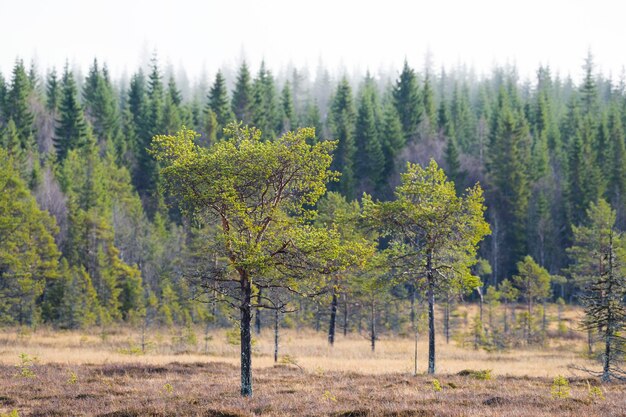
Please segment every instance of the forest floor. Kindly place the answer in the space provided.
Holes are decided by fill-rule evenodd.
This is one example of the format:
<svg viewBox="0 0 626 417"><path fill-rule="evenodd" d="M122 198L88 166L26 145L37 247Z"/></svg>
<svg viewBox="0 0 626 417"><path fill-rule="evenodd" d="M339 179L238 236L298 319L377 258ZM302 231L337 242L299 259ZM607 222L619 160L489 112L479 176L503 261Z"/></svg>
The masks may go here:
<svg viewBox="0 0 626 417"><path fill-rule="evenodd" d="M281 329L279 364L273 362L273 332L266 328L254 343L253 368L254 397L246 400L239 396L238 348L226 330L211 331L206 340L201 329L152 329L146 336L146 351L141 353L141 332L127 328L110 328L103 337L100 331L56 331L41 327L34 332L15 329L0 330L0 415L16 410L20 416L172 416L176 415L221 416L465 416L626 416L626 384L603 384L571 366L598 369L600 364L585 357L585 336L573 331L566 337L552 337L546 347L524 347L501 352L476 351L468 340L458 335L448 342L438 333L436 377L425 375L427 346L423 336L418 342L418 375L413 377L414 339L407 337L381 337L372 353L366 336L353 332L345 336L338 334L335 346L329 347L324 334L308 330ZM551 394L553 380L558 374L568 378L572 392L568 398L554 399ZM491 371L491 378L486 380L458 374L465 369ZM441 386L441 392L436 389L435 377ZM599 385L599 392L589 389Z"/></svg>

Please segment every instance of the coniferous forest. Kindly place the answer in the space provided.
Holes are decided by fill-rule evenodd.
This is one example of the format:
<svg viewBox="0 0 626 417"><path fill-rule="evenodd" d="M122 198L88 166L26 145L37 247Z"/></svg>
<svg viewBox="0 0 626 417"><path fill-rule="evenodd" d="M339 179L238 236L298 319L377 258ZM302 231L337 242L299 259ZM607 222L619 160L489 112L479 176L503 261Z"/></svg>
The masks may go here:
<svg viewBox="0 0 626 417"><path fill-rule="evenodd" d="M85 75L70 68L42 68L19 59L0 81L0 324L71 329L127 323L144 329L161 326L230 327L233 319L251 322L258 331L280 317L285 325L327 329L331 345L339 328L369 328L373 351L378 331L398 332L403 322L416 320L416 305L440 306L449 314L449 307L459 300L528 304L528 315L520 329L526 341L542 338L532 308L554 302L590 306L594 294L624 286L611 280L626 247L618 237L626 228L626 84L597 71L591 53L581 59L580 77L563 76L540 66L532 79L521 79L514 67L498 67L482 77L465 68L416 68L408 63L388 73L353 75L329 72L321 64L312 76L308 69L285 67L274 73L265 64L224 69L193 84L164 67L155 54L149 65L127 77L112 78L105 63L95 59ZM246 208L231 200L229 173L240 171L241 190L258 180L247 162L274 161L268 184L292 191ZM291 232L284 245L266 233L261 216L274 211L286 197L278 223ZM598 314L588 314L585 324L590 334L615 329ZM245 229L267 244L251 254L237 234ZM243 283L252 269L258 277L238 294L232 282ZM510 343L505 334L483 342L498 346ZM621 314L624 299L619 296L607 304ZM430 208L412 212L410 206L426 199ZM274 278L279 273L290 275L293 285ZM234 267L240 278L230 282L228 265ZM307 175L298 172L297 163L307 167ZM259 177L269 168L258 163ZM192 207L208 207L199 215ZM605 337L619 337L619 329Z"/></svg>

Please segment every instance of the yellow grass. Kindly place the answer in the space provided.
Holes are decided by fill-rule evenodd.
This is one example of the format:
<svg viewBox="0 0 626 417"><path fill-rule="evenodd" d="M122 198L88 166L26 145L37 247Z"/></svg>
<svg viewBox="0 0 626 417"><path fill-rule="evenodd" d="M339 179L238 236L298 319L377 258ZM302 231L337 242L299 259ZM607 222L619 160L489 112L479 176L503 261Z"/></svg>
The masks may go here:
<svg viewBox="0 0 626 417"><path fill-rule="evenodd" d="M56 331L42 327L34 332L6 329L0 331L0 364L11 365L17 363L20 352L36 356L42 364L52 363L78 365L85 364L135 363L155 365L177 362L185 363L214 361L235 364L239 362L239 347L227 343L226 330L216 330L209 333L208 352L204 352L204 334L200 328L194 329L198 341L195 346L186 345L184 353L180 353L181 347L177 342L182 333L180 329L151 329L147 336L148 348L145 354L137 354L141 338L139 331L128 328L111 329L104 339L97 329L86 331ZM307 371L345 371L372 374L398 373L413 373L414 342L412 338L392 337L383 334L377 343L375 352L371 352L367 335L350 334L346 337L338 333L334 348L328 345L325 333L306 330L281 329L280 356L288 355ZM559 374L570 376L582 375L569 367L574 364L593 368L599 366L584 357L584 339L551 339L547 347L526 348L494 353L474 349L470 346L460 348L453 339L447 345L438 325L437 344L437 373L452 374L464 369L492 369L493 375L552 377ZM253 367L257 369L273 366L273 333L268 327L257 340L254 348ZM427 351L426 332L418 342L418 372L424 372L427 364ZM564 316L572 329L581 314L580 310L569 308ZM549 312L550 317L556 317L556 306L551 306ZM470 320L477 311L473 305L468 313Z"/></svg>

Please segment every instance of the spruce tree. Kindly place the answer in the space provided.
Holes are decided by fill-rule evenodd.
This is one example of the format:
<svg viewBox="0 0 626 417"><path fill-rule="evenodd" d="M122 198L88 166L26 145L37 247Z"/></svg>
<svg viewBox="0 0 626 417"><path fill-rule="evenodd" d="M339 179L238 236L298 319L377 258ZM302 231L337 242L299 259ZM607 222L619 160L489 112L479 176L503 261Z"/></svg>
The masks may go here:
<svg viewBox="0 0 626 417"><path fill-rule="evenodd" d="M431 82L429 73L427 73L425 78L421 96L422 100L423 113L422 116L421 123L426 123L427 131L428 134L432 134L436 132L437 128L437 112L435 102L434 93Z"/></svg>
<svg viewBox="0 0 626 417"><path fill-rule="evenodd" d="M118 151L118 155L123 152L122 148L119 111L116 96L108 76L108 72L105 65L101 70L96 60L94 62L85 81L83 88L83 100L85 107L85 111L86 119L90 122L95 137L100 143L109 144Z"/></svg>
<svg viewBox="0 0 626 417"><path fill-rule="evenodd" d="M252 114L252 121L255 127L259 128L263 132L264 138L271 139L275 137L280 127L281 122L280 111L280 107L276 91L274 79L270 71L266 69L264 61L262 62L258 74L253 83L252 90L253 97Z"/></svg>
<svg viewBox="0 0 626 417"><path fill-rule="evenodd" d="M56 69L53 69L48 75L46 82L46 108L50 113L55 114L59 108L61 95L61 87L57 76Z"/></svg>
<svg viewBox="0 0 626 417"><path fill-rule="evenodd" d="M332 163L331 169L341 172L341 176L338 185L332 184L328 188L340 190L346 197L350 199L354 198L355 180L355 173L354 160L356 149L354 134L355 114L351 87L345 77L339 84L331 104L331 109L329 117L329 128L332 139L338 141L338 143Z"/></svg>
<svg viewBox="0 0 626 417"><path fill-rule="evenodd" d="M493 128L490 146L489 172L498 197L497 214L503 223L507 225L504 235L506 251L501 258L502 265L508 269L501 272L510 273L513 265L528 253L527 246L527 220L530 189L529 169L531 161L531 138L527 123L523 115L511 109L509 94L502 87L500 88L498 109L494 114ZM496 275L501 271L499 265L495 265Z"/></svg>
<svg viewBox="0 0 626 417"><path fill-rule="evenodd" d="M89 131L83 115L83 110L78 100L78 93L76 84L73 75L69 70L68 66L66 65L63 76L61 98L59 106L59 113L56 122L55 132L53 140L57 155L58 161L63 161L70 150L85 146L89 139Z"/></svg>
<svg viewBox="0 0 626 417"><path fill-rule="evenodd" d="M612 206L616 208L616 213L617 217L616 224L622 229L626 224L626 210L623 208L626 202L626 138L619 111L614 104L609 111L608 123L609 145L609 158L608 163L610 171L608 177L607 196Z"/></svg>
<svg viewBox="0 0 626 417"><path fill-rule="evenodd" d="M315 128L315 137L311 140L310 144L313 144L319 140L324 138L324 131L319 108L316 102L309 101L306 105L304 113L302 117L302 121L300 124L305 127L311 127Z"/></svg>
<svg viewBox="0 0 626 417"><path fill-rule="evenodd" d="M406 60L405 60L403 69L394 87L393 96L395 106L401 121L406 143L414 139L417 131L418 124L422 117L423 107L420 97L417 80L414 70L410 68Z"/></svg>
<svg viewBox="0 0 626 417"><path fill-rule="evenodd" d="M22 60L17 60L12 73L11 87L8 91L5 107L5 113L6 120L12 119L15 124L20 140L22 148L26 149L34 145L33 141L34 127L33 129L34 115L30 109L29 100L32 91L32 87L29 80Z"/></svg>
<svg viewBox="0 0 626 417"><path fill-rule="evenodd" d="M482 144L478 142L476 121L470 105L469 93L467 85L460 87L455 82L450 109L450 113L451 117L457 144L462 152L482 157L481 152L487 145L486 143ZM488 111L483 111L483 119L488 121L489 117Z"/></svg>
<svg viewBox="0 0 626 417"><path fill-rule="evenodd" d="M173 75L170 75L168 82L168 86L167 93L171 101L174 106L181 106L183 99L181 91L177 88L176 82Z"/></svg>
<svg viewBox="0 0 626 417"><path fill-rule="evenodd" d="M385 166L383 178L387 179L396 171L396 158L404 147L405 143L405 136L402 129L402 124L397 111L391 100L387 100L384 106L383 113L382 127L380 135L383 153L385 157Z"/></svg>
<svg viewBox="0 0 626 417"><path fill-rule="evenodd" d="M151 70L148 79L148 87L147 91L148 99L148 109L147 113L148 125L148 136L143 138L144 147L149 147L153 136L161 133L163 125L164 87L163 88L162 76L156 55L152 57L151 66Z"/></svg>
<svg viewBox="0 0 626 417"><path fill-rule="evenodd" d="M0 283L0 300L0 322L12 324L35 325L41 320L38 303L44 294L45 287L58 278L58 263L59 253L53 236L59 232L54 220L47 212L40 210L34 198L21 178L13 160L4 149L0 149L0 193L4 196L0 200Z"/></svg>
<svg viewBox="0 0 626 417"><path fill-rule="evenodd" d="M6 116L8 109L6 108L7 104L8 87L3 75L0 70L0 127L6 122Z"/></svg>
<svg viewBox="0 0 626 417"><path fill-rule="evenodd" d="M296 116L293 98L289 82L286 82L282 90L281 99L282 119L280 132L283 133L296 128L297 122L296 123L297 118Z"/></svg>
<svg viewBox="0 0 626 417"><path fill-rule="evenodd" d="M228 96L228 93L225 79L219 70L216 75L215 80L209 92L207 109L210 109L215 115L218 126L216 131L218 139L223 136L222 130L227 124L233 120L233 116Z"/></svg>
<svg viewBox="0 0 626 417"><path fill-rule="evenodd" d="M234 91L233 90L231 107L235 118L237 121L241 121L245 124L250 124L252 121L252 110L253 94L250 73L245 60L240 67Z"/></svg>
<svg viewBox="0 0 626 417"><path fill-rule="evenodd" d="M361 93L354 134L356 149L354 161L354 169L359 185L359 193L366 191L371 194L377 192L382 187L382 177L385 167L385 160L382 148L380 136L377 127L380 123L375 114L375 108L377 105L376 94L373 85L366 82Z"/></svg>

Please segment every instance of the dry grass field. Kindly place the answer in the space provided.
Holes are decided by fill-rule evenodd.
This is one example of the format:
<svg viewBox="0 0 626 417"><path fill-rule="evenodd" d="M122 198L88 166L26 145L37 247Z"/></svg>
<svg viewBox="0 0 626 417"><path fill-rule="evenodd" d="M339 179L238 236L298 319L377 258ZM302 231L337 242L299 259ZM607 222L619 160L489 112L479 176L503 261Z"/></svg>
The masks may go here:
<svg viewBox="0 0 626 417"><path fill-rule="evenodd" d="M128 328L109 329L104 339L97 328L90 332L66 332L41 328L34 332L8 328L0 332L0 414L17 410L20 416L72 416L76 415L147 416L201 415L206 416L327 416L499 416L611 416L626 415L626 385L614 384L600 386L603 399L589 392L597 383L582 372L573 370L570 365L599 367L584 356L584 338L574 332L570 338L550 340L548 347L521 349L492 353L459 346L452 339L448 345L439 334L437 378L443 390L435 390L432 377L423 374L413 377L413 339L382 336L375 352L371 352L367 338L355 334L339 335L334 348L328 346L324 334L311 331L281 330L281 363L273 364L273 333L268 329L255 341L253 363L254 397L242 400L238 393L238 346L230 344L225 330L212 331L206 346L202 329L196 329L196 343L181 344L182 330L150 330L145 354L140 351L140 333ZM562 374L571 382L570 398L554 399L551 395L552 379ZM464 369L491 369L491 379L483 380L457 374ZM423 337L418 346L418 373L425 371L427 346ZM568 310L565 317L573 323L580 311ZM21 353L29 356L20 360Z"/></svg>

